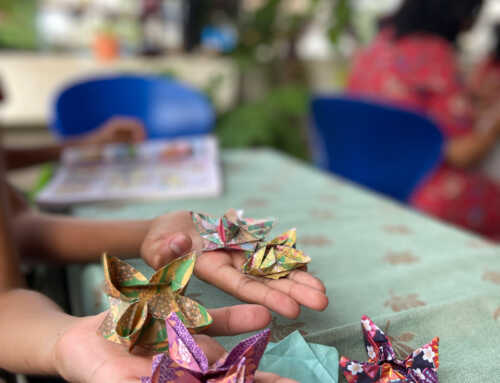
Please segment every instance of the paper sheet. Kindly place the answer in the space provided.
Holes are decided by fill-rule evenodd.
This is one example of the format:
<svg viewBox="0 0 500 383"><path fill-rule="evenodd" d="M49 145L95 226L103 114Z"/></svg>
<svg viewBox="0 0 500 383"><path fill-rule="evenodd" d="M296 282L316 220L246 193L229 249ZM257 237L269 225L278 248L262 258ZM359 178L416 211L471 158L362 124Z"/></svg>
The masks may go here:
<svg viewBox="0 0 500 383"><path fill-rule="evenodd" d="M259 370L267 372L271 372L287 378L294 379L301 383L334 383L338 382L338 369L339 355L337 351L334 347L316 344L311 344L307 343L299 332L295 331L279 343L270 343L260 363Z"/></svg>
<svg viewBox="0 0 500 383"><path fill-rule="evenodd" d="M135 145L121 144L108 145L102 149L91 148L83 149L70 148L64 152L62 162L53 179L37 197L37 203L46 206L55 206L102 201L149 199L170 199L190 197L206 197L219 195L222 191L221 174L218 157L218 148L216 139L211 136L197 136L169 141L161 140L149 141Z"/></svg>

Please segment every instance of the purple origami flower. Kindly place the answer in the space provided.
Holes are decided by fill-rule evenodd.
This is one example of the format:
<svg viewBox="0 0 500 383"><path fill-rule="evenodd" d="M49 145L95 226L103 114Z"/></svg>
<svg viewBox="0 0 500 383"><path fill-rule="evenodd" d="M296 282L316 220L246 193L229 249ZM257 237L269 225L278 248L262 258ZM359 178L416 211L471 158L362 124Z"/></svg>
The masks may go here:
<svg viewBox="0 0 500 383"><path fill-rule="evenodd" d="M206 356L176 314L172 312L165 321L167 331L169 347L168 353L156 355L153 360L151 377L145 377L141 378L142 383L249 383L253 383L255 374L270 337L270 330L265 330L241 342L227 355L210 367Z"/></svg>
<svg viewBox="0 0 500 383"><path fill-rule="evenodd" d="M435 338L429 343L417 349L404 360L401 360L397 358L391 342L381 329L377 327L369 317L363 316L361 322L365 340L365 344L369 360L366 362L359 362L342 357L340 361L340 367L348 383L439 383L437 372L439 365L439 338Z"/></svg>

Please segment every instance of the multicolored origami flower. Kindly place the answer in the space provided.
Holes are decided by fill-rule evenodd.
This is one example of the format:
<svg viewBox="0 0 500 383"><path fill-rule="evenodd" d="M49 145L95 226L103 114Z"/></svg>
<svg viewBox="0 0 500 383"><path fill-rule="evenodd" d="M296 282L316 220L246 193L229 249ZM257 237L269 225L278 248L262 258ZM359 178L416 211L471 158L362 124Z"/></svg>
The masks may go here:
<svg viewBox="0 0 500 383"><path fill-rule="evenodd" d="M273 279L278 279L287 276L293 270L304 266L312 260L302 252L296 249L296 229L292 229L258 248L254 254L249 255L247 261L242 267L242 271L247 274Z"/></svg>
<svg viewBox="0 0 500 383"><path fill-rule="evenodd" d="M239 344L226 356L210 367L207 358L176 314L172 313L167 317L166 326L169 346L168 353L157 355L153 358L152 377L142 377L141 383L253 383L255 374L270 337L270 330L265 330Z"/></svg>
<svg viewBox="0 0 500 383"><path fill-rule="evenodd" d="M259 241L263 240L273 227L274 219L259 219L243 218L241 212L231 209L220 218L216 218L206 215L192 212L192 218L197 230L203 239L203 251L211 251L220 249L250 251L254 251Z"/></svg>
<svg viewBox="0 0 500 383"><path fill-rule="evenodd" d="M160 269L148 280L144 275L128 264L115 257L103 255L103 263L105 278L105 291L109 298L110 308L109 312L98 331L108 340L127 346L130 350L135 346L140 346L151 352L162 352L168 347L167 336L165 329L165 319L170 313L174 313L193 331L202 329L211 324L212 319L206 309L198 303L184 296L183 292L192 274L196 258L196 252L177 259Z"/></svg>
<svg viewBox="0 0 500 383"><path fill-rule="evenodd" d="M422 347L417 349L404 360L397 359L394 350L390 341L387 337L367 316L363 316L361 322L367 350L369 357L368 362L358 362L342 357L340 361L340 366L346 379L350 383L404 383L408 382L415 383L439 383L437 372L439 365L439 355L438 350L439 342L439 338L434 338L431 343L427 344Z"/></svg>

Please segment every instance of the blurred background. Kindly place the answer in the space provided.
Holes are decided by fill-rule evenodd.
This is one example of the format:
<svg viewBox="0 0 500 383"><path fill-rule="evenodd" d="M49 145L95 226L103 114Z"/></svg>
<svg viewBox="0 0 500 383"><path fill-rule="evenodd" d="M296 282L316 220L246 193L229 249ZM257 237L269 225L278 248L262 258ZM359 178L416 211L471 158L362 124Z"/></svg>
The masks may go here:
<svg viewBox="0 0 500 383"><path fill-rule="evenodd" d="M77 78L99 73L141 71L173 76L196 86L213 99L217 112L216 132L223 147L271 146L303 159L310 159L305 128L308 116L308 99L310 92L328 92L342 89L348 72L350 58L360 45L370 41L376 32L377 20L398 6L399 0L213 0L0 0L0 74L7 100L1 111L3 126L8 130L7 141L51 140L47 128L50 118L50 106L55 93L65 84ZM464 71L484 56L492 44L491 26L500 16L500 0L489 0L477 25L460 43Z"/></svg>
<svg viewBox="0 0 500 383"><path fill-rule="evenodd" d="M168 139L179 124L187 126L190 133L214 133L222 150L241 149L246 161L253 161L253 148L269 148L343 177L422 212L500 243L500 105L500 0L371 0L0 0L0 80L1 88L0 121L5 147L38 147L95 128L106 120L88 115L106 109L109 99L127 99L123 103L142 112L149 139L157 121ZM152 79L151 92L128 87L106 93L91 87L89 77L130 75ZM50 166L10 171L9 176L15 185L33 196L52 177ZM30 284L51 294L62 306L69 299L60 291L64 273L58 280L42 273ZM89 85L84 101L83 92L66 101L74 83ZM398 24L404 28L407 22L415 27L395 37L386 32ZM351 92L372 96L369 103L351 101ZM223 164L222 171L245 174L245 170ZM290 178L299 198L304 197L300 182ZM449 15L455 15L456 26L442 25ZM459 38L442 38L454 27ZM404 2L408 9L389 20ZM437 4L447 4L436 12L428 11ZM259 192L279 194L273 189ZM330 213L319 211L316 218ZM403 36L413 42L406 46ZM391 105L377 105L378 100Z"/></svg>
<svg viewBox="0 0 500 383"><path fill-rule="evenodd" d="M356 55L363 47L376 47L384 23L403 3L398 0L47 0L0 0L0 79L5 100L0 110L0 116L7 145L38 145L54 141L54 101L69 84L94 76L127 74L154 75L185 84L209 100L215 116L209 128L217 137L222 148L245 148L270 147L299 159L313 163L403 202L422 207L410 199L417 187L448 154L441 150L442 140L433 141L438 152L430 159L431 151L417 153L403 165L397 161L416 141L401 130L384 141L388 146L379 145L371 154L399 148L402 154L394 153L379 163L375 171L369 167L375 163L368 155L363 165L356 157L335 162L327 141L335 127L355 124L354 117L364 114L354 111L343 120L329 108L322 139L311 127L314 113L312 100L323 94L342 94L355 67ZM482 82L499 84L487 94L490 103L500 95L500 60L499 29L494 27L500 20L500 0L486 0L471 9L477 14L466 11L455 27L459 39L450 38L442 53L451 47L453 59L437 63L448 66L437 81L422 78L423 83L415 85L415 97L434 97L425 88L431 80L431 93L448 80L454 88L456 77L468 78L488 57L492 56L493 81L476 81L476 93L481 94ZM465 157L468 166L477 160L470 152L452 162L455 171L439 189L455 203L460 200L444 186L452 184L466 191L481 190L481 196L472 198L489 207L474 210L462 221L443 211L454 207L431 209L434 197L422 197L428 213L490 236L484 227L494 227L494 236L499 232L500 209L487 200L498 204L500 187L491 183L477 182L460 172ZM469 96L468 90L460 88L459 97L435 99L443 104L439 112L422 109L423 114L433 117L448 137L449 133L445 120L464 109L463 97ZM399 103L403 90L388 71L389 94L374 95L378 98ZM18 186L29 188L38 176L26 171L12 173ZM364 74L363 65L370 69L370 64L360 62L350 90L359 90ZM500 179L500 146L497 151L497 162L491 161L489 177ZM426 23L426 17L435 21L435 14L426 14L413 8L415 23ZM428 52L445 31L438 31L421 48ZM405 180L410 165L419 163L412 180ZM340 148L348 142L337 136L332 148ZM348 150L359 153L375 140L363 144ZM482 156L494 146L487 143L478 150ZM397 60L393 63L398 76L405 71ZM394 44L394 57L407 51ZM461 1L449 7L466 7L472 4ZM384 61L383 48L372 57ZM412 65L419 65L418 44ZM364 128L377 128L368 121L360 121ZM418 2L407 0L407 7L419 7ZM372 172L378 172L378 179L373 182ZM435 65L431 58L424 68ZM385 119L377 125L391 125ZM366 86L368 94L376 92ZM417 35L422 25L416 25ZM330 160L325 159L330 149ZM480 138L471 136L471 142ZM500 120L496 115L492 123Z"/></svg>

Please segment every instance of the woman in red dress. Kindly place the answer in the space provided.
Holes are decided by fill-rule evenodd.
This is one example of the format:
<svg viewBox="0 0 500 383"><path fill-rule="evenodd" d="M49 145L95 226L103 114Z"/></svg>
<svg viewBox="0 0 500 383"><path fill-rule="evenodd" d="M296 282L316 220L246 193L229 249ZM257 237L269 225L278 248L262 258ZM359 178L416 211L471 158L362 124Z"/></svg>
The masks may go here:
<svg viewBox="0 0 500 383"><path fill-rule="evenodd" d="M470 100L461 81L456 61L456 41L460 33L473 25L482 6L482 0L405 0L397 12L387 22L373 42L355 58L347 89L352 94L388 102L418 110L434 119L445 136L444 163L427 181L416 190L411 200L414 206L427 213L494 239L500 240L500 185L472 170L493 147L500 137L500 104L479 115L475 114Z"/></svg>

